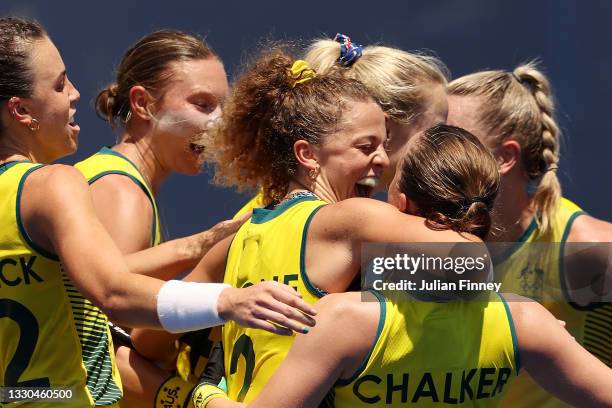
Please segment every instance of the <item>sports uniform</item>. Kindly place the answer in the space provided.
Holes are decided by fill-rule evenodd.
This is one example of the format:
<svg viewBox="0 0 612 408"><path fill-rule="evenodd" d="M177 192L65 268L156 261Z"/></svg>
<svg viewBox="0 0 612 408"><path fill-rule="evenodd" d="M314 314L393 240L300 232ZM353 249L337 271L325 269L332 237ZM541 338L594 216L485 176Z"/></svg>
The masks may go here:
<svg viewBox="0 0 612 408"><path fill-rule="evenodd" d="M143 191L151 202L153 210L151 246L155 246L162 241L161 230L158 211L155 197L138 169L130 160L120 153L104 146L99 152L78 163L74 166L84 175L90 185L106 175L113 174L124 175L134 181Z"/></svg>
<svg viewBox="0 0 612 408"><path fill-rule="evenodd" d="M305 272L305 249L308 227L313 216L325 203L313 195L301 193L273 208L255 208L250 221L241 227L232 241L228 254L224 282L238 288L252 285L260 281L273 280L292 286L302 295L304 300L313 303L325 293L312 285ZM274 335L265 331L241 327L231 320L223 326L224 361L229 397L236 401L250 401L258 394L284 359L290 348L294 337Z"/></svg>
<svg viewBox="0 0 612 408"><path fill-rule="evenodd" d="M258 193L250 200L234 215L234 219L239 217L248 212L253 210L255 208L259 208L264 206L263 192L264 191L260 189Z"/></svg>
<svg viewBox="0 0 612 408"><path fill-rule="evenodd" d="M113 406L122 396L120 377L115 365L113 347L106 316L79 292L63 269L56 255L45 250L31 240L24 228L20 213L21 192L26 179L30 174L44 166L27 162L11 162L0 165L0 211L4 214L0 218L0 387L67 387L73 391L73 397L61 404L68 406L80 407L98 405ZM40 402L36 405L41 407L56 406L58 401Z"/></svg>
<svg viewBox="0 0 612 408"><path fill-rule="evenodd" d="M334 400L332 406L339 408L352 408L378 406L393 407L413 406L418 407L431 407L445 404L462 407L493 407L497 405L517 374L519 367L519 357L512 318L504 300L496 293L485 294L488 301L477 301L438 303L409 300L388 302L379 293L373 292L379 299L381 310L376 339L369 354L359 369L351 378L338 381L326 401Z"/></svg>
<svg viewBox="0 0 612 408"><path fill-rule="evenodd" d="M545 235L539 232L535 218L515 245L506 252L494 259L496 274L502 278L502 291L515 293L529 297L541 303L558 319L565 321L567 330L583 346L607 365L612 367L612 305L608 304L590 307L580 307L571 302L567 295L564 271L564 247L573 222L579 216L585 213L577 205L562 197L559 207L551 221L551 231ZM504 401L504 405L510 407L556 407L567 406L539 386L526 373L522 373L512 387Z"/></svg>

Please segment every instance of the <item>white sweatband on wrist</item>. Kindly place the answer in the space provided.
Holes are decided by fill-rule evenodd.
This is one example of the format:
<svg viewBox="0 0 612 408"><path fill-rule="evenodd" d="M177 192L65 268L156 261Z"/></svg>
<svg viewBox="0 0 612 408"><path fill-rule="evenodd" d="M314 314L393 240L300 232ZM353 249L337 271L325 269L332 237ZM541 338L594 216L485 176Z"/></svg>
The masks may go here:
<svg viewBox="0 0 612 408"><path fill-rule="evenodd" d="M221 292L231 286L226 284L185 282L177 280L170 280L161 287L157 295L157 310L159 321L165 330L172 333L179 333L207 328L224 324L225 320L219 316L217 306L218 299Z"/></svg>

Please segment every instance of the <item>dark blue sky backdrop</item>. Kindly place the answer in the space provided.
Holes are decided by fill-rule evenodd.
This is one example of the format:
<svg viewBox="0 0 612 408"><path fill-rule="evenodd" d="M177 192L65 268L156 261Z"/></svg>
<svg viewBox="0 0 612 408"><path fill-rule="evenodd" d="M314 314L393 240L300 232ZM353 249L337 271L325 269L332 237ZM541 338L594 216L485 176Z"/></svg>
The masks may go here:
<svg viewBox="0 0 612 408"><path fill-rule="evenodd" d="M331 36L338 32L348 33L355 42L365 44L381 42L408 50L431 49L448 65L454 77L485 68L511 69L520 62L539 56L552 82L558 104L558 117L564 133L560 174L566 195L598 217L612 220L612 133L609 119L612 88L612 57L610 52L612 1L537 0L470 0L334 2L328 1L291 2L287 1L166 1L160 2L137 0L78 1L58 0L49 1L1 0L0 11L2 15L13 14L34 17L45 25L63 55L71 78L82 94L77 117L82 129L79 152L67 161L72 163L93 153L102 145L114 144L115 138L109 127L95 116L91 103L99 89L112 81L114 69L126 48L147 32L163 28L174 28L202 34L222 58L230 76L234 75L247 55L255 51L263 39L298 40L305 42L315 37ZM207 173L197 177L172 176L163 187L159 199L164 224L171 238L195 232L233 214L247 198L227 189L211 186Z"/></svg>

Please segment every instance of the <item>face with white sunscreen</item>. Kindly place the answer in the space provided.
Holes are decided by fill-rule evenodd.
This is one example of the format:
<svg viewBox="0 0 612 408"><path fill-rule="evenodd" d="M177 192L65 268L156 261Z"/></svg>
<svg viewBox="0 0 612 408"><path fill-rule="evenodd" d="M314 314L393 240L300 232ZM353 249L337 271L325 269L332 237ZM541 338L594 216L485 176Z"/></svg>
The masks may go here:
<svg viewBox="0 0 612 408"><path fill-rule="evenodd" d="M193 175L199 173L202 163L202 149L194 143L221 115L222 104L228 92L228 85L226 75L222 63L216 58L195 60L183 61L172 63L170 67L172 74L165 88L163 95L152 110L155 135L152 142L152 146L158 159L166 169L184 174Z"/></svg>

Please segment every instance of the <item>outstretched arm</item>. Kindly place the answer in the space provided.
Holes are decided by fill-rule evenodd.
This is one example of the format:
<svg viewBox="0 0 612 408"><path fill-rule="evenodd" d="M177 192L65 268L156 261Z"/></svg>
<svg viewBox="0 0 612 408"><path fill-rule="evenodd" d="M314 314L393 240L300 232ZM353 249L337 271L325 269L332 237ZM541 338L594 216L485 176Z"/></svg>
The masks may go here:
<svg viewBox="0 0 612 408"><path fill-rule="evenodd" d="M126 259L131 272L154 277L163 280L172 279L182 272L195 267L202 258L214 245L235 233L245 221L250 218L250 212L236 219L221 221L208 230L190 236L168 241L154 247L127 255Z"/></svg>
<svg viewBox="0 0 612 408"><path fill-rule="evenodd" d="M123 257L96 216L87 183L78 171L68 166L54 165L33 172L26 181L22 195L23 220L27 231L34 234L35 241L55 251L61 260L66 272L84 296L100 307L113 321L130 327L171 328L176 331L195 330L219 323L217 316L246 298L253 302L269 298L268 293L215 287L208 284L171 281L167 283L148 277L130 273ZM274 294L282 292L281 297L287 290L283 289L271 290ZM309 305L301 310L312 311ZM239 313L236 318L245 319Z"/></svg>
<svg viewBox="0 0 612 408"><path fill-rule="evenodd" d="M232 234L247 220L248 216L235 220L222 221L208 230L189 236L168 241L151 248L153 207L149 198L140 187L127 177L119 174L111 174L96 180L90 187L96 214L121 252L126 255L126 261L131 272L166 280L176 277L178 274L194 267L211 247L219 241Z"/></svg>
<svg viewBox="0 0 612 408"><path fill-rule="evenodd" d="M21 204L26 230L34 235L34 240L52 249L59 257L67 273L83 295L97 305L115 321L130 326L140 326L161 328L156 307L156 296L164 282L142 276L130 274L124 259L96 215L88 186L83 177L77 170L67 166L55 165L45 167L33 172L26 180L23 191Z"/></svg>
<svg viewBox="0 0 612 408"><path fill-rule="evenodd" d="M317 407L339 378L348 378L356 371L369 351L374 340L380 314L379 304L375 301L363 302L360 293L354 292L327 296L315 304L320 312L317 326L307 335L298 335L287 357L257 398L247 405L231 401L225 398L210 399L207 408L232 408L246 406L253 408L292 408ZM203 408L207 396L196 391L194 395L194 405L198 408ZM341 333L343 341L337 341Z"/></svg>
<svg viewBox="0 0 612 408"><path fill-rule="evenodd" d="M219 306L221 316L228 320L233 320L242 326L258 328L282 335L291 335L293 331L300 333L306 331L305 326L312 326L316 323L310 316L317 314L314 308L302 299L300 294L291 287L272 281L258 283L252 286L244 288L230 288L226 290L232 294L231 298L220 299ZM233 235L221 241L208 252L192 272L185 277L184 281L197 282L219 282L223 280L227 253L233 239Z"/></svg>
<svg viewBox="0 0 612 408"><path fill-rule="evenodd" d="M481 240L471 234L461 234L451 230L435 230L428 227L423 218L403 213L393 206L376 200L361 198L352 198L321 208L312 220L308 233L308 244L306 248L306 267L309 277L313 284L327 292L342 292L346 290L359 272L363 262L362 255L363 244L371 243L392 244L412 244L403 248L406 253L410 250L415 258L424 254L430 257L472 257L476 253L480 256L487 256L488 250ZM420 287L420 274L411 275L407 273L405 279L417 279ZM470 276L473 281L486 279L486 274ZM309 255L325 253L325 257ZM454 243L463 244L458 246Z"/></svg>
<svg viewBox="0 0 612 408"><path fill-rule="evenodd" d="M553 315L538 303L515 295L506 297L514 320L522 363L527 372L541 385L551 393L566 402L578 407L612 407L612 370L580 346L558 322Z"/></svg>

